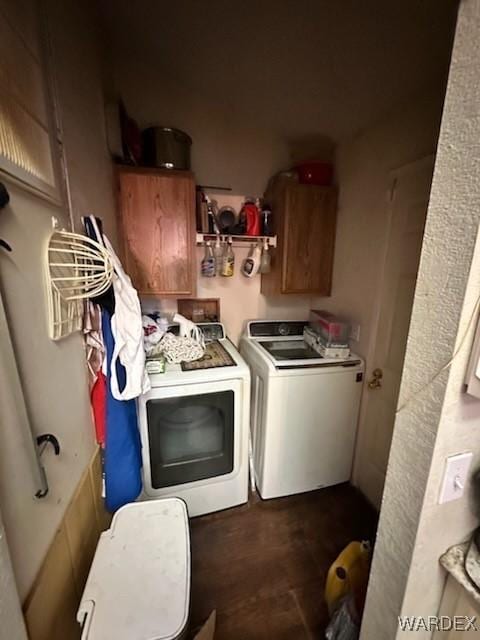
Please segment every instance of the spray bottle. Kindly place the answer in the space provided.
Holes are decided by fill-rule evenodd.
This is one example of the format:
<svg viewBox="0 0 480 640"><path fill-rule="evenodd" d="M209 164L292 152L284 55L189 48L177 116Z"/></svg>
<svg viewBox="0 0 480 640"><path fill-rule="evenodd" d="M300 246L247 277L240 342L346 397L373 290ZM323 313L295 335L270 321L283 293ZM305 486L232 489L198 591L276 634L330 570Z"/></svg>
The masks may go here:
<svg viewBox="0 0 480 640"><path fill-rule="evenodd" d="M225 277L232 277L234 274L234 269L235 257L232 246L232 239L228 237L228 241L225 245L222 261L221 275Z"/></svg>
<svg viewBox="0 0 480 640"><path fill-rule="evenodd" d="M215 244L213 251L215 260L215 264L216 276L221 275L223 255L223 251L219 234L217 234Z"/></svg>
<svg viewBox="0 0 480 640"><path fill-rule="evenodd" d="M241 270L243 275L250 278L254 276L258 273L260 267L261 257L261 249L260 245L256 244L252 246L248 256L243 262Z"/></svg>
<svg viewBox="0 0 480 640"><path fill-rule="evenodd" d="M261 274L265 274L270 273L271 269L271 255L269 252L269 246L268 239L264 238L259 271Z"/></svg>
<svg viewBox="0 0 480 640"><path fill-rule="evenodd" d="M215 259L211 245L210 241L205 242L205 254L202 260L201 265L201 275L204 277L214 277L216 273Z"/></svg>

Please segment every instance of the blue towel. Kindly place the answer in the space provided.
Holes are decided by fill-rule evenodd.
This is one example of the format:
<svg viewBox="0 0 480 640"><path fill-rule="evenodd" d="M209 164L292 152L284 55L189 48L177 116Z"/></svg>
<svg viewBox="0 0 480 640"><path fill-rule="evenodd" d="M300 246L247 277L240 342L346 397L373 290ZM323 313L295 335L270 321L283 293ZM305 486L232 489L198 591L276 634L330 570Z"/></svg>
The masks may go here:
<svg viewBox="0 0 480 640"><path fill-rule="evenodd" d="M105 309L102 313L102 328L107 360L107 390L105 464L106 506L109 512L114 512L122 506L135 500L142 490L142 472L141 441L138 429L136 404L136 400L120 401L115 399L111 392L110 381L111 377L110 372L111 361L114 348L114 339L111 328L111 316ZM125 370L121 364L117 362L117 374L120 390L124 387L126 379Z"/></svg>

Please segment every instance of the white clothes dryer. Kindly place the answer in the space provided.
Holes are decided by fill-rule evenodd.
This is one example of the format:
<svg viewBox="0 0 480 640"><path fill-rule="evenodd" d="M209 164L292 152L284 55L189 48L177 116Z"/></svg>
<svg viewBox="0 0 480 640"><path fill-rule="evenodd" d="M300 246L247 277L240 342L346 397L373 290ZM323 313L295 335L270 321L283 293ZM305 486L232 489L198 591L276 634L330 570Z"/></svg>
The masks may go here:
<svg viewBox="0 0 480 640"><path fill-rule="evenodd" d="M200 360L191 363L167 364L165 373L150 374L151 390L138 399L139 426L141 431L144 480L144 499L174 496L182 498L187 504L190 516L197 516L245 503L248 499L248 431L250 411L250 370L232 342L226 337L223 325L219 323L200 323L207 345L205 356Z"/></svg>

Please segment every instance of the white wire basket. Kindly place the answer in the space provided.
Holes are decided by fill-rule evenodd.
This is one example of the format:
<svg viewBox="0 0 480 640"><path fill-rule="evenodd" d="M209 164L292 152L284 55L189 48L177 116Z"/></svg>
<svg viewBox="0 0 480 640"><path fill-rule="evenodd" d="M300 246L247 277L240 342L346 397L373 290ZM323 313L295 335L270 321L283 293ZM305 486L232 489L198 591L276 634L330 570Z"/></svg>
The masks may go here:
<svg viewBox="0 0 480 640"><path fill-rule="evenodd" d="M68 231L54 231L48 243L46 260L47 270L48 326L51 339L58 340L82 328L83 306L83 301L88 298L96 297L107 291L111 284L114 274L114 267L109 253L105 247L86 236Z"/></svg>

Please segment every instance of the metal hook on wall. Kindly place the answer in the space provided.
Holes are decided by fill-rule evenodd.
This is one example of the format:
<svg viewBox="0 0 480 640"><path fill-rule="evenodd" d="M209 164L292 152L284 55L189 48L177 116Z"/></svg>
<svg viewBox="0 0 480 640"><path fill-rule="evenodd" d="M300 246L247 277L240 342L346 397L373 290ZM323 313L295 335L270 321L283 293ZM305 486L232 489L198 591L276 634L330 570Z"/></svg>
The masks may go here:
<svg viewBox="0 0 480 640"><path fill-rule="evenodd" d="M40 448L38 456L41 457L46 448L48 444L51 444L54 450L55 455L58 456L60 453L60 445L58 439L52 434L47 433L40 435L36 438L37 444Z"/></svg>
<svg viewBox="0 0 480 640"><path fill-rule="evenodd" d="M49 443L51 444L57 457L60 453L60 445L58 439L52 434L47 433L37 436L36 441L38 448L37 456L39 463L39 468L41 476L42 488L37 491L35 495L36 498L42 498L46 497L49 491L49 487L45 469L41 462L41 457Z"/></svg>
<svg viewBox="0 0 480 640"><path fill-rule="evenodd" d="M6 207L10 200L10 197L8 192L4 184L0 182L0 209L2 209Z"/></svg>
<svg viewBox="0 0 480 640"><path fill-rule="evenodd" d="M18 368L1 293L0 290L0 333L3 339L2 364L4 359L12 384L12 393L15 398L15 403L17 410L17 416L24 448L31 460L31 468L35 490L35 498L43 498L48 494L49 488L45 469L42 464L40 459L46 447L51 444L56 455L60 455L60 445L57 438L52 434L42 434L37 437L33 436ZM10 200L6 187L0 182L0 210L7 206ZM10 245L4 240L0 238L0 247L12 252Z"/></svg>
<svg viewBox="0 0 480 640"><path fill-rule="evenodd" d="M0 182L0 210L6 207L10 201L10 197L8 192L4 184ZM0 238L0 246L11 253L12 249L8 242Z"/></svg>

